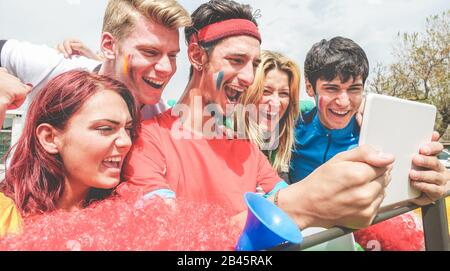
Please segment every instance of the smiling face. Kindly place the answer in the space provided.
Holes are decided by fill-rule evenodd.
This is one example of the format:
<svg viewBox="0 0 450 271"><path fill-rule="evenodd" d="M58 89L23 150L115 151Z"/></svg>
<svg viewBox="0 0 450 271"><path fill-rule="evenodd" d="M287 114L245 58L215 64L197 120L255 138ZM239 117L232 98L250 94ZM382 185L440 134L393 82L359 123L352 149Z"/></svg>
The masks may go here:
<svg viewBox="0 0 450 271"><path fill-rule="evenodd" d="M109 189L117 186L120 180L120 174L123 161L131 146L130 131L132 127L132 120L127 105L120 95L110 90L101 90L88 99L78 112L77 112L70 118L63 131L58 132L56 143L58 150L63 162L66 173L66 182L70 184L71 189L75 191L82 191L86 192L91 188Z"/></svg>
<svg viewBox="0 0 450 271"><path fill-rule="evenodd" d="M358 76L354 81L352 77L346 82L341 82L341 80L338 76L331 81L322 80L322 79L317 80L316 84L319 118L322 124L329 129L341 129L346 127L349 123L351 119L358 110L361 104L363 97L364 86L361 76ZM308 96L314 97L315 95L314 91L310 83L308 81L306 84Z"/></svg>
<svg viewBox="0 0 450 271"><path fill-rule="evenodd" d="M177 29L171 29L143 17L139 16L134 28L127 37L123 38L116 49L115 72L115 76L121 80L129 89L133 91L137 99L140 104L157 104L161 98L162 92L176 71L176 57L180 50L179 45L179 33Z"/></svg>
<svg viewBox="0 0 450 271"><path fill-rule="evenodd" d="M237 36L224 39L215 47L209 56L205 71L203 72L204 84L202 91L202 95L206 104L217 104L222 114L224 115L227 103L233 105L237 103L241 94L253 83L256 68L260 61L260 44L258 40L249 36Z"/></svg>
<svg viewBox="0 0 450 271"><path fill-rule="evenodd" d="M271 69L266 75L264 81L264 85L263 94L259 103L260 114L261 118L259 124L262 129L269 132L273 131L280 120L285 114L289 104L290 98L289 78L287 73L283 71L276 69Z"/></svg>

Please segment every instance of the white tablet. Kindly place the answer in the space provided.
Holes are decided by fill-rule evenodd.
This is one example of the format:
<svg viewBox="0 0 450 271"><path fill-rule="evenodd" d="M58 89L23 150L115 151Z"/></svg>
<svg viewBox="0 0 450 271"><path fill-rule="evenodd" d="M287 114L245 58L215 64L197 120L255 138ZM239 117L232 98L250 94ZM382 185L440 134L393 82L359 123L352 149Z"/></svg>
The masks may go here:
<svg viewBox="0 0 450 271"><path fill-rule="evenodd" d="M412 166L412 159L415 154L419 153L419 149L421 145L431 141L436 114L436 108L432 105L410 101L388 96L375 94L367 94L365 102L365 106L359 142L359 146L366 144L387 153L392 153L395 157L392 173L392 179L389 185L386 189L386 196L381 206L382 210L389 209L404 205L410 200L417 197L421 194L410 186L409 173Z"/></svg>

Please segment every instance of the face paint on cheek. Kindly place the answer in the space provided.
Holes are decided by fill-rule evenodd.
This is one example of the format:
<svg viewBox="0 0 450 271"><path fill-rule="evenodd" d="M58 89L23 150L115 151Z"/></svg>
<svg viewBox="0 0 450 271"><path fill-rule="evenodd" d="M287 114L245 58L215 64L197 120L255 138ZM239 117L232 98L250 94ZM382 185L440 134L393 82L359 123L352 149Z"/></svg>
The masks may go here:
<svg viewBox="0 0 450 271"><path fill-rule="evenodd" d="M216 83L216 90L219 91L221 87L223 81L224 75L224 73L225 72L221 71L215 74L214 75L214 80Z"/></svg>
<svg viewBox="0 0 450 271"><path fill-rule="evenodd" d="M131 71L131 64L132 56L131 54L127 54L127 55L128 56L124 57L123 66L123 72L124 76L128 76L126 75L131 74L130 69Z"/></svg>
<svg viewBox="0 0 450 271"><path fill-rule="evenodd" d="M123 63L123 73L125 77L128 73L128 64L130 55L129 54L126 56L124 56Z"/></svg>
<svg viewBox="0 0 450 271"><path fill-rule="evenodd" d="M324 102L323 97L319 97L318 110L321 111L324 109L324 104L323 106Z"/></svg>

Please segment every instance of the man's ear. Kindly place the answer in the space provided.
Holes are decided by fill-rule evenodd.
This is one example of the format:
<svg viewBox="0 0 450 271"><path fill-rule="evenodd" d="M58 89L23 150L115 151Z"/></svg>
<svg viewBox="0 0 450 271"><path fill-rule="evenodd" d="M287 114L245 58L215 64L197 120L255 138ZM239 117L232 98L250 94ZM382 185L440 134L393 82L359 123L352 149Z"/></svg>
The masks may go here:
<svg viewBox="0 0 450 271"><path fill-rule="evenodd" d="M305 81L306 90L307 94L311 97L314 97L315 96L315 92L313 87L309 80L307 78Z"/></svg>
<svg viewBox="0 0 450 271"><path fill-rule="evenodd" d="M47 123L44 123L39 125L36 129L36 135L38 140L41 145L47 152L51 154L55 154L59 153L59 148L61 144L60 133L60 132L51 125Z"/></svg>
<svg viewBox="0 0 450 271"><path fill-rule="evenodd" d="M103 32L102 34L101 45L101 50L104 57L108 60L114 60L116 57L115 51L117 45L116 40L111 33L107 32Z"/></svg>
<svg viewBox="0 0 450 271"><path fill-rule="evenodd" d="M196 71L202 71L207 60L207 56L205 51L198 43L194 42L193 42L189 44L188 49L188 56L189 60Z"/></svg>

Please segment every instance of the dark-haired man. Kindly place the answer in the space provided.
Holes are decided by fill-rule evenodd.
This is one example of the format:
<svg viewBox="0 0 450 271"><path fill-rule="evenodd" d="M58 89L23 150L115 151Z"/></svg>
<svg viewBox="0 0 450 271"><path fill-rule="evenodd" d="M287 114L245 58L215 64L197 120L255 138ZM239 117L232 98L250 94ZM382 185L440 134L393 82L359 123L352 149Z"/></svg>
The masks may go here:
<svg viewBox="0 0 450 271"><path fill-rule="evenodd" d="M304 66L307 92L309 96L314 97L317 106L310 111L304 113L298 121L295 131L295 147L292 155L290 173L290 182L294 183L303 180L317 168L328 161L337 154L354 148L358 145L360 128L357 118L357 113L363 100L364 86L369 73L369 62L363 49L351 39L340 37L335 37L329 40L324 39L312 46L306 57ZM412 161L417 168L423 168L423 171L411 170L410 176L413 186L425 194L415 203L426 204L439 198L446 192L445 186L446 182L445 169L435 156L444 147L438 142L431 142L422 148L419 154ZM436 141L439 137L435 132L432 139Z"/></svg>

